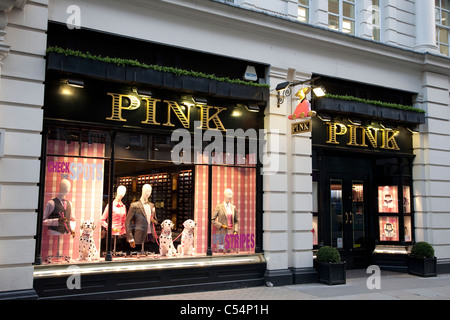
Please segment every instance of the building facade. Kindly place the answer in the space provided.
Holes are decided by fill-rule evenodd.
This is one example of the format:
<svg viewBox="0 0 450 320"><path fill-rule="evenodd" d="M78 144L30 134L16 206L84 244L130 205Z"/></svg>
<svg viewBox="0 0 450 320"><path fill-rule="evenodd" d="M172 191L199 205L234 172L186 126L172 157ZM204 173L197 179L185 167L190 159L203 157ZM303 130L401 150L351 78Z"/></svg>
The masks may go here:
<svg viewBox="0 0 450 320"><path fill-rule="evenodd" d="M212 283L225 287L270 283L277 285L317 281L313 252L322 245L336 246L351 268L362 268L372 264L400 271L405 269L404 258L413 242L428 241L436 251L439 272L448 272L450 255L450 193L450 132L448 30L449 2L393 0L235 1L107 1L12 1L2 1L1 136L3 142L0 161L0 289L4 297L100 296L123 285L123 294L149 294L162 291L158 286L172 283L173 290L202 290ZM101 259L94 263L77 262L81 219L89 217L100 226L102 216L113 218L112 206L118 185L127 185L128 204L139 199L145 180L154 184L153 201L159 222L172 199L157 198L162 187L172 188L171 197L192 202L187 216L197 221L196 245L199 255L194 258L154 259L132 257L122 264L113 244L129 251L129 239L117 242L111 225L96 233L95 239ZM171 168L169 158L175 144L167 142L178 128L194 134L195 120L202 122L200 129L251 129L265 132L254 139L263 142L255 149L250 148L251 137L241 156L247 160L221 163L192 155L190 166ZM243 214L237 236L248 234L249 248L224 254L214 252L219 236L212 232L212 212L226 188L233 188L235 204ZM46 202L55 200L61 178L71 181L76 239L48 240ZM292 129L300 122L293 117L306 99L317 116L311 119L311 130L302 133ZM154 74L144 74L137 70L127 71L117 61L105 57L137 61L136 68L154 64L165 68L158 84ZM180 178L166 186L153 182L157 175L179 176L190 173L192 187L200 188L182 195ZM177 72L173 67L209 75L207 84L195 86L192 72L178 82L165 74ZM76 270L81 273L81 289L68 289L66 280ZM179 200L166 217L176 223L183 221ZM229 91L219 91L225 80L243 78L254 85L232 82ZM329 95L320 99L302 88L323 87ZM77 87L72 95L59 90L71 81ZM69 262L53 263L47 258L70 255ZM85 287L97 280L105 283L100 290ZM217 182L228 170L234 174L230 181ZM152 111L166 109L165 118L156 118ZM157 251L154 241L148 243L145 251ZM89 201L83 190L99 193ZM207 273L199 273L199 266L208 262ZM133 117L133 105L142 112ZM238 112L249 121L236 120ZM206 102L193 101L198 96L206 98ZM26 201L18 195L26 190ZM155 268L169 271L156 274ZM113 71L111 63L122 67ZM191 106L194 113L182 108Z"/></svg>

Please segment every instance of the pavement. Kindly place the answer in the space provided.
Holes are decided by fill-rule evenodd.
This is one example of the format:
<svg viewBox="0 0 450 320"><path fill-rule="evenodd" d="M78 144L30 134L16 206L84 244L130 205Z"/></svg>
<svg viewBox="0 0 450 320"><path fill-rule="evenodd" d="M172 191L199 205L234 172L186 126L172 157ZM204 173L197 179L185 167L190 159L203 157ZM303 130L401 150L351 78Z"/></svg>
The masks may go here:
<svg viewBox="0 0 450 320"><path fill-rule="evenodd" d="M283 301L296 300L450 300L450 274L445 274L429 278L424 278L403 273L399 273L381 270L379 278L363 270L347 270L347 281L345 285L336 285L332 286L318 283L272 287L265 286L226 290L164 295L137 298L129 300L187 300L191 301L208 300L248 301L265 300Z"/></svg>

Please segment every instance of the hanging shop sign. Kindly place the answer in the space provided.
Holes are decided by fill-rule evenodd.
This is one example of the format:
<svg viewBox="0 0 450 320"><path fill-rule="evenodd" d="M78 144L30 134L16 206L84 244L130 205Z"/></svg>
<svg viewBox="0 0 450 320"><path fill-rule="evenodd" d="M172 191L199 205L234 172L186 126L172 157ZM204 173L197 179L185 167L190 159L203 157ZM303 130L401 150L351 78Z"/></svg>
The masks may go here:
<svg viewBox="0 0 450 320"><path fill-rule="evenodd" d="M311 110L311 104L307 98L307 94L311 92L311 87L306 87L299 90L295 95L299 100L299 101L293 114L288 116L288 119L295 121L291 125L291 131L292 135L297 134L311 132L312 130L312 123L311 119L316 116L316 112Z"/></svg>

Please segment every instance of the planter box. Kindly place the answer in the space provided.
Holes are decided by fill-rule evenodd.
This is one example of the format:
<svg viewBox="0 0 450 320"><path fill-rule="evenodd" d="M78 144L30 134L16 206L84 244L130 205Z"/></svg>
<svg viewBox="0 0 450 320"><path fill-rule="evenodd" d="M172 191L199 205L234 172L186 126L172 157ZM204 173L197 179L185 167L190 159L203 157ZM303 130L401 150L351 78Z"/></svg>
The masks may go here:
<svg viewBox="0 0 450 320"><path fill-rule="evenodd" d="M318 280L320 283L324 283L330 285L346 284L346 262L338 263L327 263L317 262Z"/></svg>
<svg viewBox="0 0 450 320"><path fill-rule="evenodd" d="M265 87L257 87L249 85L222 82L212 79L190 76L177 76L172 73L137 67L129 66L119 66L115 64L72 56L67 56L53 52L49 52L47 58L47 69L62 72L86 76L97 79L124 82L130 84L140 84L158 88L162 88L170 90L178 90L186 92L194 92L208 96L215 96L221 98L236 99L253 101L259 103L269 101L269 88Z"/></svg>
<svg viewBox="0 0 450 320"><path fill-rule="evenodd" d="M408 256L408 273L410 274L419 276L424 277L435 277L437 276L436 267L437 261L436 257L432 258L414 258L410 256Z"/></svg>
<svg viewBox="0 0 450 320"><path fill-rule="evenodd" d="M359 116L382 119L386 119L409 124L421 124L425 123L425 114L418 112L411 111L392 108L379 106L358 102L328 98L320 98L314 100L314 110L320 112L320 111L334 113L350 113Z"/></svg>

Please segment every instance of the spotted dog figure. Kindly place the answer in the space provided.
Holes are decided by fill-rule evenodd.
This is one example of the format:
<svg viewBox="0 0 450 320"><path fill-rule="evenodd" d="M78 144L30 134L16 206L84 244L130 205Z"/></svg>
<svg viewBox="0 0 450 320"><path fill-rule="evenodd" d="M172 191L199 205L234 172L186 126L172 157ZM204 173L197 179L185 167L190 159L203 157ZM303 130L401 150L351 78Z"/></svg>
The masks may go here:
<svg viewBox="0 0 450 320"><path fill-rule="evenodd" d="M87 261L98 260L99 256L94 240L93 235L93 231L96 227L93 221L87 220L81 223L80 229L82 230L79 241L79 256L78 260L83 260Z"/></svg>
<svg viewBox="0 0 450 320"><path fill-rule="evenodd" d="M184 228L182 234L181 240L181 244L177 247L178 254L183 255L195 255L194 242L194 229L196 226L196 222L191 219L187 219L183 224Z"/></svg>
<svg viewBox="0 0 450 320"><path fill-rule="evenodd" d="M172 230L174 226L173 222L170 220L164 220L161 224L161 233L159 237L160 247L160 256L172 256L176 255L176 249L174 248L172 236Z"/></svg>

